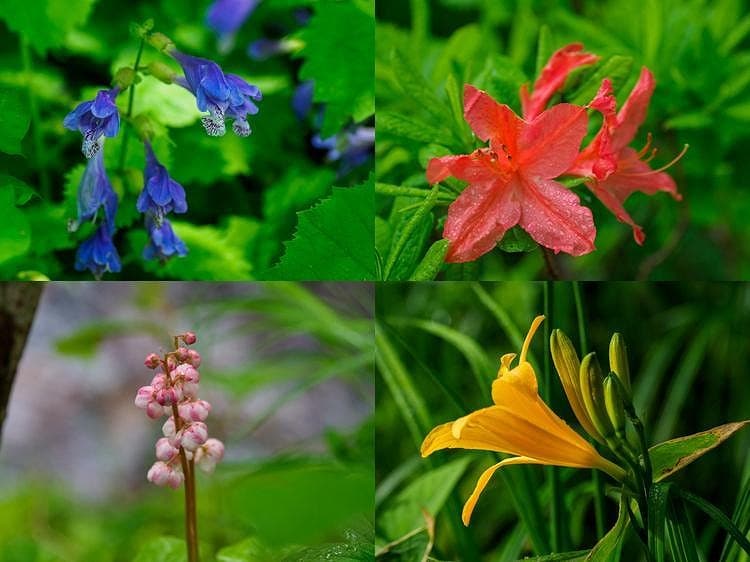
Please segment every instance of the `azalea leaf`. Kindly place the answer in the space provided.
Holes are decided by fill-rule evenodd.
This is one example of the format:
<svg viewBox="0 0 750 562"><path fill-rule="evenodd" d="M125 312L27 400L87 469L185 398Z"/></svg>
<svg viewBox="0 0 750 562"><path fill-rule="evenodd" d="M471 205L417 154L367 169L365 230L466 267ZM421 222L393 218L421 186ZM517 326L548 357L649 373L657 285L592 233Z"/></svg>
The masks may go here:
<svg viewBox="0 0 750 562"><path fill-rule="evenodd" d="M331 196L312 208L298 213L299 220L294 239L286 243L286 251L279 264L265 273L265 279L302 280L335 280L339 279L370 280L375 278L374 235L372 218L374 214L374 182L372 177L366 182L353 188L334 188Z"/></svg>
<svg viewBox="0 0 750 562"><path fill-rule="evenodd" d="M625 536L629 521L625 504L626 499L622 498L620 504L618 518L615 524L599 542L594 547L586 558L586 562L617 562L620 558L620 551L622 542Z"/></svg>
<svg viewBox="0 0 750 562"><path fill-rule="evenodd" d="M29 127L30 121L30 115L27 102L22 92L17 89L5 87L0 87L0 151L12 154L21 154L21 147L20 142L25 135Z"/></svg>
<svg viewBox="0 0 750 562"><path fill-rule="evenodd" d="M590 103L599 89L603 80L607 78L611 79L614 92L618 92L629 76L633 65L633 58L626 56L614 55L595 67L592 74L589 70L588 75L584 73L585 78L583 84L566 99L571 103L579 105L584 105Z"/></svg>
<svg viewBox="0 0 750 562"><path fill-rule="evenodd" d="M314 101L327 104L321 133L324 138L334 135L351 118L357 123L374 114L374 18L369 9L362 8L363 3L347 2L334 2L329 0L318 4L308 26L299 35L305 45L300 54L305 60L299 74L301 80L314 80ZM346 56L341 56L342 49L346 50Z"/></svg>
<svg viewBox="0 0 750 562"><path fill-rule="evenodd" d="M539 245L521 228L519 226L515 226L507 231L498 245L498 248L503 251L511 253L524 252L528 252L537 249Z"/></svg>
<svg viewBox="0 0 750 562"><path fill-rule="evenodd" d="M419 206L414 212L406 212L404 209L411 200L407 198L398 198L393 210L391 222L396 224L393 228L392 244L385 264L384 279L401 280L407 279L411 275L428 240L434 224L434 218L431 211L436 203L439 187L436 185L423 200L419 202Z"/></svg>
<svg viewBox="0 0 750 562"><path fill-rule="evenodd" d="M422 260L415 270L409 280L412 281L427 281L434 280L441 268L443 264L450 245L450 240L442 239L434 243L430 247Z"/></svg>
<svg viewBox="0 0 750 562"><path fill-rule="evenodd" d="M750 424L750 419L745 421L726 424L706 431L663 442L650 448L649 453L651 459L654 481L659 482L671 476L722 443L736 432Z"/></svg>

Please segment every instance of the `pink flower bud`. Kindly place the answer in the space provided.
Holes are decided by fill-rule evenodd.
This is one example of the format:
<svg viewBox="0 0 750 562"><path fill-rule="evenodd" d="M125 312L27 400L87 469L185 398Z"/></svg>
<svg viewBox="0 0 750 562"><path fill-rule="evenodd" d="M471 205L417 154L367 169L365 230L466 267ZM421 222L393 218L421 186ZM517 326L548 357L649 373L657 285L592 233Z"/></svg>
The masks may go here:
<svg viewBox="0 0 750 562"><path fill-rule="evenodd" d="M200 379L200 375L198 371L192 365L186 364L182 364L175 368L172 374L173 378L181 378L184 382L193 383L198 383Z"/></svg>
<svg viewBox="0 0 750 562"><path fill-rule="evenodd" d="M170 488L175 489L179 488L183 481L183 474L181 471L173 470L168 477L167 484Z"/></svg>
<svg viewBox="0 0 750 562"><path fill-rule="evenodd" d="M163 406L169 406L182 400L183 394L182 389L179 385L168 388L163 388L156 391L155 396L156 401Z"/></svg>
<svg viewBox="0 0 750 562"><path fill-rule="evenodd" d="M157 419L164 415L164 407L154 400L148 403L146 407L146 412L148 417L152 419Z"/></svg>
<svg viewBox="0 0 750 562"><path fill-rule="evenodd" d="M179 361L183 362L187 361L189 355L188 351L189 351L186 347L181 347L176 350L175 351L175 355L178 360Z"/></svg>
<svg viewBox="0 0 750 562"><path fill-rule="evenodd" d="M200 446L204 444L208 437L207 426L202 422L193 422L181 430L181 434L180 443L185 450L194 451Z"/></svg>
<svg viewBox="0 0 750 562"><path fill-rule="evenodd" d="M201 365L201 357L198 351L190 349L188 352L188 357L187 362L194 367L197 368Z"/></svg>
<svg viewBox="0 0 750 562"><path fill-rule="evenodd" d="M166 361L167 365L167 370L170 372L174 370L177 366L177 360L174 356L170 355L171 356L168 356Z"/></svg>
<svg viewBox="0 0 750 562"><path fill-rule="evenodd" d="M153 369L157 368L160 364L161 360L159 356L155 353L151 353L145 358L144 365L148 368Z"/></svg>
<svg viewBox="0 0 750 562"><path fill-rule="evenodd" d="M199 387L198 383L185 383L182 387L183 396L190 399L195 400L197 399L197 395Z"/></svg>
<svg viewBox="0 0 750 562"><path fill-rule="evenodd" d="M198 401L184 402L178 406L178 410L180 417L187 421L205 421L211 409L211 405L205 400L196 400Z"/></svg>
<svg viewBox="0 0 750 562"><path fill-rule="evenodd" d="M173 470L163 461L156 461L149 470L147 475L147 479L158 486L166 485Z"/></svg>
<svg viewBox="0 0 750 562"><path fill-rule="evenodd" d="M149 402L153 401L153 388L150 386L145 386L138 389L136 397L134 402L136 407L141 409L145 409Z"/></svg>
<svg viewBox="0 0 750 562"><path fill-rule="evenodd" d="M161 372L154 375L151 382L151 386L155 389L163 388L167 386L167 381L166 374Z"/></svg>
<svg viewBox="0 0 750 562"><path fill-rule="evenodd" d="M183 341L188 345L190 345L194 344L197 340L197 338L194 332L190 331L187 331L182 337Z"/></svg>
<svg viewBox="0 0 750 562"><path fill-rule="evenodd" d="M163 425L162 428L163 435L167 438L173 438L176 433L176 428L174 419L171 415Z"/></svg>
<svg viewBox="0 0 750 562"><path fill-rule="evenodd" d="M224 453L224 446L222 442L215 438L211 438L206 441L203 446L196 450L195 457L195 461L201 470L208 473L213 472L217 463L222 460Z"/></svg>
<svg viewBox="0 0 750 562"><path fill-rule="evenodd" d="M155 447L156 455L157 459L164 461L168 461L172 459L179 454L179 450L171 445L168 438L164 437L159 439L156 443Z"/></svg>

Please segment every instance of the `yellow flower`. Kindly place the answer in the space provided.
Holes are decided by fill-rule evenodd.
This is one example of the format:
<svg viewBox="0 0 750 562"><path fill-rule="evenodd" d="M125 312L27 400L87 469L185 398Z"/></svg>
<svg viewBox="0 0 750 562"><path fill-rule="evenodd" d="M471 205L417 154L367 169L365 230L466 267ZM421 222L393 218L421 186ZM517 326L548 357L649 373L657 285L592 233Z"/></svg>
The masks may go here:
<svg viewBox="0 0 750 562"><path fill-rule="evenodd" d="M494 405L471 413L455 421L440 425L431 431L422 444L421 453L425 457L438 450L449 448L459 448L491 451L515 455L496 464L484 471L464 507L462 517L464 524L468 525L477 500L495 471L501 467L514 464L537 464L600 469L619 481L625 479L625 471L599 454L587 441L573 430L544 403L538 393L536 374L526 358L531 339L545 316L536 316L524 341L517 366L510 368L516 354L502 355L498 376L492 384L492 397Z"/></svg>

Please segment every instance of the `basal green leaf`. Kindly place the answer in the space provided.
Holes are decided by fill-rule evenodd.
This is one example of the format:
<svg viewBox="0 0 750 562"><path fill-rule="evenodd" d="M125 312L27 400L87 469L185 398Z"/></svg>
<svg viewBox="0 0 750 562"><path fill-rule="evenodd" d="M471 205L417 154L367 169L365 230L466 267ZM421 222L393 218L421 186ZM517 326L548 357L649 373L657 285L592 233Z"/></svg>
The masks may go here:
<svg viewBox="0 0 750 562"><path fill-rule="evenodd" d="M357 123L374 114L374 20L369 9L365 9L352 2L336 2L329 0L316 4L315 12L309 24L299 35L305 45L300 54L305 59L299 74L301 80L314 80L314 101L327 104L321 133L324 138L333 135L351 118Z"/></svg>
<svg viewBox="0 0 750 562"><path fill-rule="evenodd" d="M0 151L12 154L21 154L21 149L20 142L25 135L29 127L30 121L30 115L27 102L22 91L14 88L4 87L0 87Z"/></svg>
<svg viewBox="0 0 750 562"><path fill-rule="evenodd" d="M750 424L750 420L740 422L730 423L706 431L660 443L649 449L652 465L654 482L659 482L669 477L722 443L739 430Z"/></svg>
<svg viewBox="0 0 750 562"><path fill-rule="evenodd" d="M365 280L375 279L374 236L373 222L374 208L374 182L371 177L367 182L352 188L334 188L331 196L310 209L298 213L299 219L294 239L286 243L286 251L279 264L263 276L268 279L301 280L334 280L338 279Z"/></svg>

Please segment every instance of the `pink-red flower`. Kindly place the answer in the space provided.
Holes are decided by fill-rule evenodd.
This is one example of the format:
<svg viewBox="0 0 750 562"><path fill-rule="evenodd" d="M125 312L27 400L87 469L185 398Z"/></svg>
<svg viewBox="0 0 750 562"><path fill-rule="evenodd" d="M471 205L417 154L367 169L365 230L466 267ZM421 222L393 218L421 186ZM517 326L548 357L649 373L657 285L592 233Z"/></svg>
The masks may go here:
<svg viewBox="0 0 750 562"><path fill-rule="evenodd" d="M427 180L432 185L452 176L469 184L449 208L443 236L450 241L446 262L469 262L490 251L511 227L519 225L538 243L557 252L561 251L577 256L593 251L596 232L591 211L580 204L578 196L553 179L569 169L578 155L581 142L587 131L587 117L585 108L569 104L558 104L528 120L521 119L506 105L497 103L488 94L468 84L464 89L464 116L477 137L489 143L489 147L479 149L468 155L448 156L432 159L427 166Z"/></svg>
<svg viewBox="0 0 750 562"><path fill-rule="evenodd" d="M645 119L655 84L652 73L644 67L630 95L618 112L610 80L606 78L590 106L603 114L602 127L589 145L583 150L566 174L588 177L586 184L602 203L622 222L631 225L636 243L641 244L646 238L640 226L635 223L622 204L633 192L638 191L651 195L661 191L669 192L677 201L682 198L673 179L663 171L681 158L687 147L672 162L661 168L653 170L648 163L655 153L654 149L646 159L641 160L649 151L651 138L650 134L645 147L639 152L628 146Z"/></svg>

